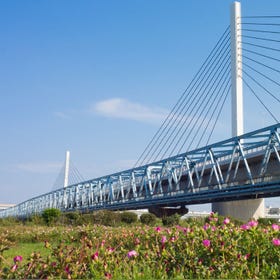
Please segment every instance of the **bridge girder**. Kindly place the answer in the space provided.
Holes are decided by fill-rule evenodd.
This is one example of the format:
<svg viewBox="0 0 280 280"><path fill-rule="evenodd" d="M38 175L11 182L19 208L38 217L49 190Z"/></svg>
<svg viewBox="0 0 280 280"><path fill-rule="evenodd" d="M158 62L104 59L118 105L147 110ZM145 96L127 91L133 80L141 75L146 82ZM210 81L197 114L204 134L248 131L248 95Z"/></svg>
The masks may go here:
<svg viewBox="0 0 280 280"><path fill-rule="evenodd" d="M0 211L0 217L14 216L23 217L42 212L46 208L57 208L63 211L72 211L77 210L82 211L104 209L130 209L148 207L152 205L169 205L194 204L200 202L206 203L217 201L240 199L250 196L249 189L253 197L257 196L262 197L280 193L279 189L280 171L280 158L279 154L280 144L280 124L278 124L201 148L143 166L102 177L89 180L44 194L7 209Z"/></svg>

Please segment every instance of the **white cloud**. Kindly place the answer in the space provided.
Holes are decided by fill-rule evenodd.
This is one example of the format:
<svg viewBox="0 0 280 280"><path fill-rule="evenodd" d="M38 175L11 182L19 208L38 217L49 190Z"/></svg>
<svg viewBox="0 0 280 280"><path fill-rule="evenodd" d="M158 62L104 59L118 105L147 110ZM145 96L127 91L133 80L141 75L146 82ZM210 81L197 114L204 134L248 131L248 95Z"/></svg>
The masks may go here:
<svg viewBox="0 0 280 280"><path fill-rule="evenodd" d="M16 165L16 168L23 171L34 173L58 173L62 167L63 163L55 162L32 162L28 163L21 163Z"/></svg>
<svg viewBox="0 0 280 280"><path fill-rule="evenodd" d="M54 112L53 115L61 119L71 119L71 116L65 113L61 112Z"/></svg>
<svg viewBox="0 0 280 280"><path fill-rule="evenodd" d="M143 105L139 103L134 103L122 98L112 98L106 100L100 101L94 104L90 109L90 111L96 114L108 117L125 119L151 123L161 123L169 112L165 109L157 107L150 107Z"/></svg>

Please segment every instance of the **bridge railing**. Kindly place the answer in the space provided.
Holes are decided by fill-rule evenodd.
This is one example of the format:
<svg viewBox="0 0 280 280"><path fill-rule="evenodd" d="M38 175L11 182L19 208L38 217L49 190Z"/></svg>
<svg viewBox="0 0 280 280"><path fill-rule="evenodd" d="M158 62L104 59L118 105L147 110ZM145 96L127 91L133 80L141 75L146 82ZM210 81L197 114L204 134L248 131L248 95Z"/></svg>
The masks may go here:
<svg viewBox="0 0 280 280"><path fill-rule="evenodd" d="M82 182L32 198L13 207L0 211L0 217L14 216L23 217L42 212L45 208L57 208L63 211L81 210L82 211L102 209L117 209L142 208L154 205L164 205L180 203L192 204L191 197L195 203L197 197L215 192L223 193L229 187L249 185L253 186L260 183L279 180L280 173L279 168L280 158L278 152L280 148L280 137L279 132L280 124L277 124L194 150L142 166Z"/></svg>

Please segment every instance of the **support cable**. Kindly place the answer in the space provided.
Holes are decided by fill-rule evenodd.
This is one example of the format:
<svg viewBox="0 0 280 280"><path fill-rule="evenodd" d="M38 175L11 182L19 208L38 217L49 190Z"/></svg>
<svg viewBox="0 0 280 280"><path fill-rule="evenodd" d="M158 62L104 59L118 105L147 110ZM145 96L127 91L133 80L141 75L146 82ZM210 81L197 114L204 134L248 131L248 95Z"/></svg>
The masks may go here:
<svg viewBox="0 0 280 280"><path fill-rule="evenodd" d="M280 23L264 23L250 22L242 22L242 25L249 25L264 26L280 26Z"/></svg>
<svg viewBox="0 0 280 280"><path fill-rule="evenodd" d="M205 116L206 118L211 108L212 109L213 108L213 104L216 99L217 101L217 96L219 96L221 90L221 86L225 83L227 77L226 77L229 73L229 71L224 71L227 73L223 73L221 78L219 79L218 83L213 91L213 92L210 97L209 100L206 100L206 105L202 108L202 112L206 109L209 104L209 108L206 112L206 114ZM178 153L180 153L184 147L190 136L193 130L197 127L201 128L202 127L202 123L198 125L197 124L198 121L201 117L201 113L198 118L196 120L191 129L190 128L191 133L188 134L180 148L179 147ZM214 99L210 105L210 98L211 98L218 87L220 84L220 88ZM195 138L197 135L199 130L197 130L197 132L193 137L191 141L186 150L188 151L191 147ZM226 66L225 69L227 70L229 69L230 71L230 61L231 57L229 57L228 62L229 62ZM187 131L187 126L182 134L185 135ZM206 129L202 135L203 136L205 136L206 132ZM173 152L177 146L176 144L172 152ZM205 117L203 121L204 122L205 121ZM179 141L176 142L179 144Z"/></svg>
<svg viewBox="0 0 280 280"><path fill-rule="evenodd" d="M251 86L245 81L243 77L242 78L242 79L245 85L247 86L257 99L262 105L270 115L276 122L276 123L280 123L279 122L275 116L274 115L262 101L258 96Z"/></svg>
<svg viewBox="0 0 280 280"><path fill-rule="evenodd" d="M176 115L180 107L188 96L186 94L189 89L192 85L195 80L197 81L201 76L201 72L203 73L210 63L213 58L213 54L217 48L221 47L218 45L222 45L227 37L229 36L229 28L228 26L216 44L195 76L187 88L183 93L171 111L149 143L146 147L142 154L141 154L134 167L142 165L145 161L147 157L154 148L154 147L157 143L164 132L169 126L170 128L170 124ZM175 108L178 107L177 109Z"/></svg>
<svg viewBox="0 0 280 280"><path fill-rule="evenodd" d="M175 132L178 128L181 123L181 126L175 136L171 142L172 143L177 136L185 125L183 121L187 113L191 110L190 115L194 111L196 106L200 106L199 105L200 100L203 98L203 95L197 94L196 95L196 101L194 105L192 101L192 107L187 109L180 119L176 126L174 127L169 136L165 141L164 145L160 145L160 150L156 156L153 155L154 159L152 160L154 161L158 158L170 140L171 136L174 135ZM210 70L212 70L207 76L202 86L200 84L200 88L196 87L195 91L193 92L201 92L202 89L205 88L204 93L204 96L207 88L213 81L213 75L214 77L217 73L217 69L216 71L217 66L219 71L219 67L221 67L221 61L223 57L227 52L227 48L225 48L222 53L222 56L220 56L221 52L219 52L219 57L217 63L214 64L214 68ZM152 158L151 156L150 161ZM206 88L205 86L206 83Z"/></svg>
<svg viewBox="0 0 280 280"><path fill-rule="evenodd" d="M247 18L280 18L280 16L276 15L266 15L262 16L243 16L241 17L242 19Z"/></svg>
<svg viewBox="0 0 280 280"><path fill-rule="evenodd" d="M79 181L77 182L85 181L84 177L82 175L79 171L78 169L72 161L70 161L70 165L71 169L70 171L74 172L73 173Z"/></svg>
<svg viewBox="0 0 280 280"><path fill-rule="evenodd" d="M269 47L268 47L261 45L251 43L242 41L243 46L244 44L247 45L254 46L260 48L262 48L268 50L280 52L280 49L279 48L277 49Z"/></svg>
<svg viewBox="0 0 280 280"><path fill-rule="evenodd" d="M225 95L222 103L217 116L214 123L210 134L207 140L206 145L208 145L213 133L216 126L217 122L219 118L223 108L226 100L229 95L231 88L232 84L231 86L231 80L230 83L228 87L228 89L225 93Z"/></svg>
<svg viewBox="0 0 280 280"><path fill-rule="evenodd" d="M185 108L189 108L186 103L182 108L178 115L177 116L173 125L173 129L174 128L169 137L170 138L172 134L178 127L180 123L181 123L189 109L183 114L182 113ZM200 82L196 87L194 91L193 90L192 98L190 98L188 103L193 104L193 103L198 97L197 93L196 95L195 93L199 87L202 87ZM209 78L210 75L208 73L208 72L212 70L210 69L206 72L202 78L202 81L204 81L206 76L207 76L207 73ZM160 145L163 141L164 139L163 137L160 143ZM170 128L166 135L168 135L169 132L170 134ZM221 50L224 49L222 46ZM166 144L168 141L169 140L166 140ZM176 122L177 122L176 126L175 124ZM160 147L159 145L157 148L158 150L158 147ZM221 52L220 50L219 55ZM156 150L155 150L154 155L156 151ZM211 65L210 65L211 67L213 66ZM151 159L152 158L148 159L151 160ZM205 85L205 82L204 83ZM175 125L175 127L174 126Z"/></svg>
<svg viewBox="0 0 280 280"><path fill-rule="evenodd" d="M195 108L197 113L201 107L201 103L199 102L205 102L208 89L209 86L212 87L214 86L214 80L216 75L223 65L225 52L223 52L223 56L220 57L217 64L215 64L215 66L213 70L208 76L204 84L204 86L207 80L208 82L204 88L202 87L198 90L197 99L194 105L192 102L192 107L190 112L188 113L193 116L189 122L188 126L186 127L189 127L194 119L194 113ZM180 137L178 137L179 133L181 133L181 131L185 126L185 122L182 122L183 118L187 115L185 114L189 111L189 107L187 111L180 120L182 123L179 129L176 134L176 129L178 129L180 123L178 123L161 148L158 154L155 158L154 160L159 157L163 150L169 142L170 143L163 154L167 154L169 149L176 139L180 139L183 135ZM200 92L204 92L201 96ZM170 140L171 136L173 137L171 141Z"/></svg>
<svg viewBox="0 0 280 280"><path fill-rule="evenodd" d="M194 92L191 92L193 88L198 82L201 77L207 69L215 57L217 50L222 49L223 49L224 42L229 39L229 28L227 28L225 32L223 34L221 38L215 46L198 72L195 77L189 85L177 103L174 107L171 112L165 120L161 127L156 134L138 160L136 164L136 165L140 163L140 165L144 163L147 158L151 153L156 145L159 146L158 142L163 133L170 127L172 127L177 120L180 113L178 114L179 108L181 113L182 110L181 107L185 108L188 102L189 104L193 98ZM188 90L191 94L191 98L188 99L186 104L184 103L187 97L186 93ZM178 108L177 108L174 113L174 110L179 103L181 103ZM164 127L159 136L157 136L162 128L163 127L164 125ZM155 143L151 146L152 142L154 142ZM195 78L199 75L198 79ZM195 83L193 83L195 79L196 79ZM148 149L149 145L150 147L148 151ZM143 160L140 162L141 158ZM172 115L171 119L170 115ZM144 154L146 154L145 156L144 158ZM156 139L156 141L153 140Z"/></svg>
<svg viewBox="0 0 280 280"><path fill-rule="evenodd" d="M225 84L224 88L221 95L217 96L216 100L214 101L218 100L218 101L214 107L213 106L213 110L210 116L206 125L205 126L205 133L202 133L199 140L196 145L195 149L199 148L199 147L204 136L206 136L206 131L210 124L213 119L213 117L215 113L217 110L218 106L223 99L223 98L226 93L226 87L227 89L231 81L231 77L229 75L227 83L225 80L226 83L223 83L223 85ZM230 72L227 74L230 75ZM221 86L220 91L222 88ZM189 148L186 149L189 150ZM212 130L211 133L212 135ZM213 128L212 129L213 131ZM206 144L207 146L207 143Z"/></svg>
<svg viewBox="0 0 280 280"><path fill-rule="evenodd" d="M265 91L272 97L277 101L280 103L280 99L278 98L272 93L261 84L254 78L243 69L243 73L245 73L245 75L246 75L260 87Z"/></svg>
<svg viewBox="0 0 280 280"><path fill-rule="evenodd" d="M274 58L270 56L266 55L253 51L249 50L245 48L242 48L242 50L256 55L270 59L275 61L280 62L280 59Z"/></svg>
<svg viewBox="0 0 280 280"><path fill-rule="evenodd" d="M251 29L241 28L241 31L244 32L244 31L251 32L261 33L274 34L280 34L280 32L276 31L264 30ZM238 30L240 30L239 28Z"/></svg>
<svg viewBox="0 0 280 280"><path fill-rule="evenodd" d="M222 70L223 70L224 66L225 65L221 64L220 65L216 71L215 70L215 75L212 77L207 86L204 90L198 101L193 107L191 113L192 117L187 126L184 124L182 125L173 138L170 142L169 146L167 148L164 153L165 156L173 144L174 146L174 147L170 155L174 152L174 150L180 142L182 138L190 127L192 125L193 128L194 128L197 122L201 117L202 113L205 108L202 107L203 103L206 103L206 105L210 104L209 101L213 94L212 95L208 95L208 93L210 93L213 88L215 84L214 80L218 81L217 80L220 75ZM189 132L189 137L193 131L193 130L192 128ZM202 109L202 111L198 117L197 116L198 112ZM217 78L214 76L218 73L219 69L220 71ZM180 132L184 127L185 127L185 128L182 133ZM193 113L193 112L195 108L197 108L195 113ZM177 138L178 139L176 144L174 145L174 144ZM202 104L201 102L199 103L200 100L202 99ZM179 138L179 132L181 135ZM206 97L208 96L208 101ZM210 86L210 89L207 88ZM230 58L229 56L228 61ZM192 124L194 122L193 126Z"/></svg>
<svg viewBox="0 0 280 280"><path fill-rule="evenodd" d="M264 64L265 63L262 63L256 60L246 56L246 55L243 54L243 58L245 58L249 60L254 62L255 63L265 67L278 73L280 73L280 71L274 68Z"/></svg>
<svg viewBox="0 0 280 280"><path fill-rule="evenodd" d="M253 36L246 35L242 35L243 38L247 38L259 40L271 42L274 42L279 43L280 41L280 40L266 38Z"/></svg>
<svg viewBox="0 0 280 280"><path fill-rule="evenodd" d="M255 96L260 103L275 121L278 121L276 117L269 109L261 99L256 93L253 88L249 83L248 79L261 89L275 100L280 103L280 98L274 94L275 93L268 88L271 84L259 82L253 75L256 73L261 77L275 85L280 86L280 83L274 79L272 75L265 74L267 69L271 70L279 74L280 72L279 70L275 68L275 63L279 63L280 59L274 56L276 54L273 52L280 52L280 48L278 46L274 48L273 46L268 45L270 43L280 43L279 37L275 37L275 35L280 34L279 29L274 29L269 30L249 28L243 28L242 30L246 32L253 32L267 34L273 34L274 37L268 37L269 38L255 36L245 35L243 33L242 37L250 39L251 40L246 42L241 43L247 47L241 49L246 53L242 55L244 59L243 64L247 69L253 71L250 73L243 68L243 72L245 77L243 77L243 82ZM280 26L280 23L268 23L260 22L256 23L242 22L246 25L253 24L251 25L270 26ZM257 65L249 65L248 61L256 63L258 66L262 66L264 68L259 71L253 67ZM260 44L256 43L257 39L267 43L267 45ZM256 48L260 48L268 52L261 53L260 51L256 51ZM276 16L271 16L271 18L276 18ZM270 64L273 60L274 64ZM246 54L252 54L248 56ZM253 55L253 58L250 56Z"/></svg>
<svg viewBox="0 0 280 280"><path fill-rule="evenodd" d="M253 71L257 73L268 80L277 85L280 86L280 83L279 83L276 81L272 79L266 75L255 69L245 62L244 61L242 62L243 64L244 65L249 68Z"/></svg>
<svg viewBox="0 0 280 280"><path fill-rule="evenodd" d="M64 164L61 168L59 173L53 185L52 190L56 190L63 187L64 179L64 174L65 168Z"/></svg>

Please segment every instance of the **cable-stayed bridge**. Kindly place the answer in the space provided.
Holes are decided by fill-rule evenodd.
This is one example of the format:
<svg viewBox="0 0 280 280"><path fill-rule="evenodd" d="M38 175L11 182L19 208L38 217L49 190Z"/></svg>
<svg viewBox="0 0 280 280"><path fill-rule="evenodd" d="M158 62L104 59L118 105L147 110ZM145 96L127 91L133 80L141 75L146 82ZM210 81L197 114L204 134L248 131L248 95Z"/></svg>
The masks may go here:
<svg viewBox="0 0 280 280"><path fill-rule="evenodd" d="M280 125L276 113L272 109L280 103L279 88L280 16L256 16L242 17L235 4L232 14L231 26L226 29L187 88L139 158L134 167L128 170L77 183L57 189L24 202L0 212L0 217L11 216L25 217L52 207L67 211L88 211L102 209L118 210L170 206L178 206L191 204L245 200L280 195ZM244 134L243 129L243 88L258 102L271 117L273 125ZM214 144L209 144L215 128L231 91L232 95L232 117L233 137Z"/></svg>

